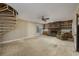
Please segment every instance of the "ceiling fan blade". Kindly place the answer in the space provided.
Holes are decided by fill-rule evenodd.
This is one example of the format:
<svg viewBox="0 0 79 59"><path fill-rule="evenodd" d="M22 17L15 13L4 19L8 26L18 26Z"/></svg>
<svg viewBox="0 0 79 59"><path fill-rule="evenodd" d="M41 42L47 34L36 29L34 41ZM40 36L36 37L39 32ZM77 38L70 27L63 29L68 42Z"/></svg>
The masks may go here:
<svg viewBox="0 0 79 59"><path fill-rule="evenodd" d="M45 21L46 21L50 18L44 18L44 16L42 16L42 20Z"/></svg>

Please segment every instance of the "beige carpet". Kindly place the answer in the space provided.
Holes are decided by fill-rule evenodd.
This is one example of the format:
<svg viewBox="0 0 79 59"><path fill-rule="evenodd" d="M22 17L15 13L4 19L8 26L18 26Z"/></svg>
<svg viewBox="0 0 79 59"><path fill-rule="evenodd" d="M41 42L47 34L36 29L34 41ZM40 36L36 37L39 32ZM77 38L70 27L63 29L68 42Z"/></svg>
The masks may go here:
<svg viewBox="0 0 79 59"><path fill-rule="evenodd" d="M79 55L78 51L77 53L76 51L75 53L74 46L73 42L65 41L60 40L54 37L45 36L41 36L39 37L35 37L30 39L18 40L18 41L5 44L1 44L0 47L0 55L4 56L8 56L6 55L11 56L61 56L59 55L63 56L66 56Z"/></svg>

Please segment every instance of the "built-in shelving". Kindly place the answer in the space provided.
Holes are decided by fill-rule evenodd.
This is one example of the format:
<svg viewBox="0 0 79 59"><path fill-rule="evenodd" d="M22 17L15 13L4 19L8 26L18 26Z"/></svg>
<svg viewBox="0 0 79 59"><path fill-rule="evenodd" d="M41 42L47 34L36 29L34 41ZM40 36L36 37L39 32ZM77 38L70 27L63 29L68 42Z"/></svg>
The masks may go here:
<svg viewBox="0 0 79 59"><path fill-rule="evenodd" d="M44 35L46 32L46 35L55 36L59 36L57 37L61 36L62 31L60 30L66 30L64 31L69 30L71 34L72 30L72 20L68 20L66 21L58 21L45 24L44 25L44 29L48 29L48 31L43 31Z"/></svg>

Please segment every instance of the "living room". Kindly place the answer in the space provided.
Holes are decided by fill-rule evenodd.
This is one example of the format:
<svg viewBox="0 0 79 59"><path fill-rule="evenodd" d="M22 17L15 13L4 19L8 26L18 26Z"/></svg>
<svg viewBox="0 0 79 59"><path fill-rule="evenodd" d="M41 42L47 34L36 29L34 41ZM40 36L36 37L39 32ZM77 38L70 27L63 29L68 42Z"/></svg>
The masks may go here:
<svg viewBox="0 0 79 59"><path fill-rule="evenodd" d="M56 4L52 3L33 3L35 4L29 3L30 4L24 3L26 4L22 3L0 3L0 55L22 55L26 56L27 55L39 55L37 56L42 55L79 55L78 50L79 52L79 47L78 42L76 36L77 38L77 33L76 28L77 30L76 26L79 24L75 23L78 21L79 5L78 3L54 3ZM59 50L60 48L60 52ZM75 52L76 51L78 52Z"/></svg>

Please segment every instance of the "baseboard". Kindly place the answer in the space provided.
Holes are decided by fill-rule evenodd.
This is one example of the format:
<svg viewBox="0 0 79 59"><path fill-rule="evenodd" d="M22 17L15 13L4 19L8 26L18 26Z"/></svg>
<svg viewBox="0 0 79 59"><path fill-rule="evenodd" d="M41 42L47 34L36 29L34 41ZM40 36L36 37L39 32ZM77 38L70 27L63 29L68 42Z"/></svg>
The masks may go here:
<svg viewBox="0 0 79 59"><path fill-rule="evenodd" d="M20 40L27 39L28 39L39 36L40 35L34 35L32 36L24 37L16 39L6 41L0 42L0 44L4 44L9 43Z"/></svg>

